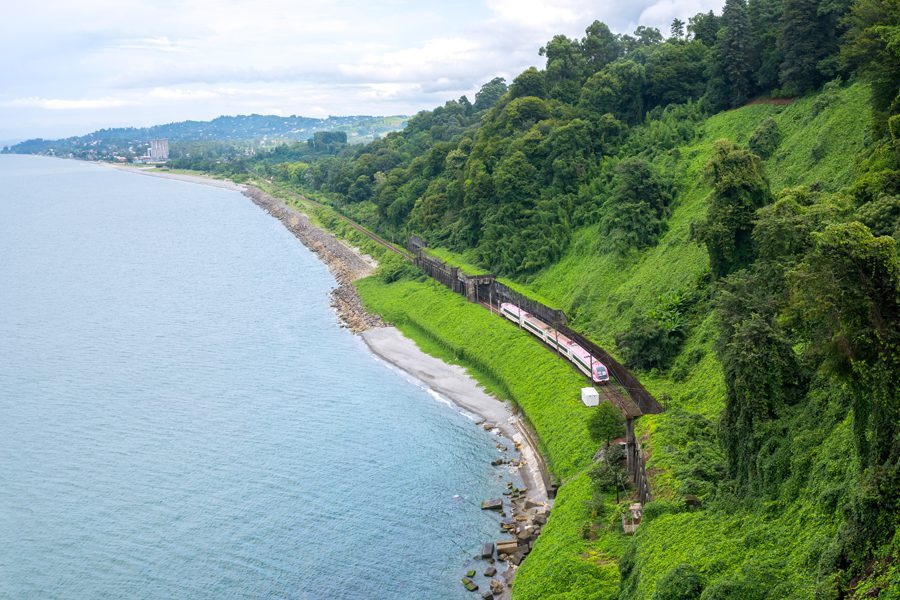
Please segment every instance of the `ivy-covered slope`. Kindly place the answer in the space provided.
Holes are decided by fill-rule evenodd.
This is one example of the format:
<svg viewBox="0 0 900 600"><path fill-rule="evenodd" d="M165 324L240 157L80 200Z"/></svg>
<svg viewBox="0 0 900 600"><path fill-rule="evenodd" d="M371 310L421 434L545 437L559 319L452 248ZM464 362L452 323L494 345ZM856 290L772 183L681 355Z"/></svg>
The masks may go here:
<svg viewBox="0 0 900 600"><path fill-rule="evenodd" d="M368 304L435 351L466 365L501 394L516 399L535 426L553 463L565 480L556 512L522 568L514 590L515 598L578 597L666 598L668 591L695 582L696 597L711 598L811 598L844 590L885 592L896 578L889 545L874 549L879 560L866 579L842 580L840 532L861 479L846 384L812 363L807 367L808 387L802 402L787 407L759 435L775 440L770 455L761 454L759 470L772 480L755 491L728 485L728 464L719 439L719 423L729 389L715 346L720 333L713 300L718 287L711 282L708 253L692 231L706 218L710 188L703 175L719 138L747 144L764 123L774 122L780 137L764 165L774 195L792 186L811 186L826 198L851 185L862 171L873 171L872 159L864 162L868 145L867 87L860 84L830 89L787 105L757 104L721 113L702 122L694 139L648 158L656 170L673 174L676 192L666 231L654 247L623 254L604 252L598 225L580 228L562 259L523 285L568 311L577 327L618 353L622 340L616 338L644 314L677 314L684 337L667 364L639 372L646 386L668 405L667 413L642 418L638 429L648 449L657 501L647 507L646 519L631 542L615 531L614 520L599 520L583 461L592 448L583 433L583 411L564 382L548 379L541 348L526 336L500 322L431 283L410 280L361 282L360 289ZM519 356L506 351L506 336L522 337L515 343L534 347L537 355ZM700 497L702 508L687 511L682 499L686 494ZM465 263L465 258L441 249L443 258ZM611 568L619 563L622 582L613 581ZM546 400L532 400L539 388L549 394ZM564 449L580 438L580 450Z"/></svg>

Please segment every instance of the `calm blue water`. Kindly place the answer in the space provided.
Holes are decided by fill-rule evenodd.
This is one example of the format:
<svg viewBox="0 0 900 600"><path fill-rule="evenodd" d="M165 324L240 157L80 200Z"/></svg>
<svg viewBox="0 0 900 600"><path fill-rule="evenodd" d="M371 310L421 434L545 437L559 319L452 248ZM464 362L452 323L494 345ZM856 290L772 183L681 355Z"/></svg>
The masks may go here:
<svg viewBox="0 0 900 600"><path fill-rule="evenodd" d="M485 541L497 538L497 517L476 507L483 497L500 495L504 485L488 462L497 455L496 440L373 357L358 338L339 327L326 297L334 282L326 269L277 222L236 192L121 172L84 163L32 157L0 156L0 598L471 598L458 583L466 562Z"/></svg>

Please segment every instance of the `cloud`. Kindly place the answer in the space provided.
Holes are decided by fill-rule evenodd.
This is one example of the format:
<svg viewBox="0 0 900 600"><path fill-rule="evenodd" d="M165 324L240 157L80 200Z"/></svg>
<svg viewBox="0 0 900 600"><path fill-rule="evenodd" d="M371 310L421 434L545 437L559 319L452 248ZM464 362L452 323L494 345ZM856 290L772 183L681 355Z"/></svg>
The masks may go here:
<svg viewBox="0 0 900 600"><path fill-rule="evenodd" d="M50 99L38 97L27 97L25 98L18 98L4 102L3 106L15 108L21 107L38 108L49 110L94 110L126 106L129 104L124 99L108 97L104 98L86 99Z"/></svg>
<svg viewBox="0 0 900 600"><path fill-rule="evenodd" d="M723 4L717 0L661 0L644 8L638 17L638 23L654 24L665 34L669 34L669 27L673 19L678 18L685 22L692 16L700 12L719 9Z"/></svg>
<svg viewBox="0 0 900 600"><path fill-rule="evenodd" d="M197 48L197 42L188 40L173 40L166 36L158 37L122 39L116 41L112 48L116 50L126 50L170 52L185 53Z"/></svg>
<svg viewBox="0 0 900 600"><path fill-rule="evenodd" d="M537 0L487 0L486 4L494 14L498 21L522 27L544 31L554 28L566 28L586 21L597 12L597 3L584 0L553 0L549 1Z"/></svg>
<svg viewBox="0 0 900 600"><path fill-rule="evenodd" d="M435 80L469 68L473 62L485 59L479 52L483 47L474 40L458 37L452 38L436 38L419 47L412 47L385 53L364 55L357 63L339 65L338 70L340 74L357 81L365 80L374 82Z"/></svg>
<svg viewBox="0 0 900 600"><path fill-rule="evenodd" d="M49 1L19 5L0 24L0 138L69 135L101 127L212 118L221 114L274 111L284 114L411 114L467 93L471 99L481 84L498 75L511 79L528 66L544 66L537 50L557 33L579 38L594 19L605 21L615 32L628 33L640 22L667 30L669 21L721 6L722 0L610 0L602 4L591 0L461 0L454 2L391 0L375 3L364 0L321 0L314 3L289 0L130 0Z"/></svg>

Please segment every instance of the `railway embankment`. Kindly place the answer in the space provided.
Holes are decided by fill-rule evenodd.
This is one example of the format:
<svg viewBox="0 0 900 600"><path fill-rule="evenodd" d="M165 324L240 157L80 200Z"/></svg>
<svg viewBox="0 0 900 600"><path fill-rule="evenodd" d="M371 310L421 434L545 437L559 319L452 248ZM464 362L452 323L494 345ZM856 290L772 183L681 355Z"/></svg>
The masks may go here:
<svg viewBox="0 0 900 600"><path fill-rule="evenodd" d="M541 590L547 567L572 583L571 590L615 589L619 577L615 560L623 550L621 535L602 535L590 542L582 536L581 526L590 492L585 471L595 450L584 425L588 411L570 391L579 387L582 379L557 358L493 315L433 282L401 280L389 285L374 276L377 264L363 249L380 257L391 255L366 233L338 219L323 225L322 206L286 192L287 201L258 187L244 186L239 190L283 224L327 265L339 283L331 298L342 322L355 332L368 332L362 336L376 354L427 385L435 381L399 362L396 351L380 343L380 329L387 320L422 350L437 358L441 378L451 373L476 387L484 386L486 401L508 414L511 405L496 398L511 399L519 416L509 421L461 396L464 392L445 388L440 392L460 407L482 418L481 424L490 429L503 423L518 431L499 429L511 448L499 443L498 470L517 469L527 490L511 488L502 501L506 516L496 538L515 541L517 551L478 574L477 579L502 581L502 586L493 585L500 598L509 598L511 584L527 584L518 592ZM552 516L548 516L542 482L551 470L564 484L554 502ZM350 242L345 243L324 229L328 228ZM209 178L198 178L197 183L207 183ZM297 203L308 215L294 207Z"/></svg>
<svg viewBox="0 0 900 600"><path fill-rule="evenodd" d="M473 378L453 357L444 355L404 324L386 319L399 327L387 327L380 316L388 313L360 296L365 288L353 282L375 281L376 261L360 249L346 244L302 212L288 205L284 200L253 186L247 186L243 193L277 219L328 266L339 284L332 294L332 302L342 321L352 330L358 333L375 354L474 416L479 425L498 434L498 457L493 463L499 472L512 470L521 480L524 487L511 486L502 501L503 516L496 540L484 540L496 544L496 556L488 559L476 579L497 593L500 598L509 597L509 588L522 561L531 552L548 521L552 501L549 497L550 468L540 441L524 411L497 398L515 398L511 393L490 385L484 377ZM369 238L361 244L374 249L389 243L372 237L357 225L348 222L353 231ZM323 206L290 194L291 202L303 202L320 210ZM474 369L478 376L493 368L487 364L483 370ZM578 377L565 369L568 378ZM463 361L465 366L472 370L472 363ZM396 251L392 245L387 250Z"/></svg>

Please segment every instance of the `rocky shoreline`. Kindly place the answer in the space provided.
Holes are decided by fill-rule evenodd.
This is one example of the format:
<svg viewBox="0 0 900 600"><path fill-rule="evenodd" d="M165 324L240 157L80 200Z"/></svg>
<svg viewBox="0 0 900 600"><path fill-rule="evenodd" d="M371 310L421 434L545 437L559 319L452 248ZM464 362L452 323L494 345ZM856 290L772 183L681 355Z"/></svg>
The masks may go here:
<svg viewBox="0 0 900 600"><path fill-rule="evenodd" d="M338 240L335 236L314 226L307 215L289 207L282 201L252 186L245 186L242 192L255 203L277 219L328 266L339 285L331 293L332 304L343 324L355 333L360 334L368 346L375 354L426 384L430 388L450 398L455 404L479 417L478 424L489 430L497 429L500 434L513 442L523 456L514 465L522 470L521 475L527 486L530 499L541 502L549 500L543 463L524 422L519 416L512 414L508 404L489 395L460 366L450 365L419 350L415 343L404 336L395 328L387 326L381 318L367 312L352 282L373 274L377 264L372 258Z"/></svg>
<svg viewBox="0 0 900 600"><path fill-rule="evenodd" d="M373 273L377 265L374 260L313 225L308 216L289 207L282 201L252 186L246 186L242 193L277 219L328 266L338 283L331 295L332 303L342 323L362 338L373 353L438 393L447 397L462 409L476 415L478 424L488 431L493 431L502 440L496 444L500 455L491 465L519 475L525 485L522 489L509 482L503 498L485 500L484 510L497 510L500 514L499 539L486 540L480 554L473 557L469 566L482 562L483 569L466 571L460 582L471 592L480 592L481 598L508 598L517 567L529 553L547 520L551 506L541 458L522 419L512 413L508 404L490 396L459 366L449 365L425 353L395 328L386 326L380 318L367 312L352 282ZM514 450L508 447L507 440L513 443Z"/></svg>
<svg viewBox="0 0 900 600"><path fill-rule="evenodd" d="M375 327L382 327L386 324L377 316L366 311L356 289L353 285L354 281L372 274L378 265L373 259L339 241L335 236L323 231L312 224L308 216L287 206L284 202L252 186L245 186L242 192L256 204L277 219L324 263L338 282L338 286L331 292L331 304L337 313L342 324L355 333L360 333Z"/></svg>
<svg viewBox="0 0 900 600"><path fill-rule="evenodd" d="M495 540L484 540L482 551L468 561L459 582L466 588L484 598L509 599L516 570L530 551L547 520L553 502L548 496L546 468L527 425L520 416L513 414L508 404L489 395L461 367L448 364L423 352L395 328L386 325L381 318L366 311L353 282L372 274L377 267L376 261L314 225L308 216L288 206L282 201L253 186L199 176L127 168L132 172L230 189L241 192L269 214L276 218L327 266L339 285L331 293L331 302L342 325L359 335L374 354L451 401L463 410L475 416L477 424L498 436L497 448L499 456L491 464L498 469L498 476L513 475L520 477L525 487L520 488L510 481L502 498L485 499L482 509L498 511L499 537Z"/></svg>

